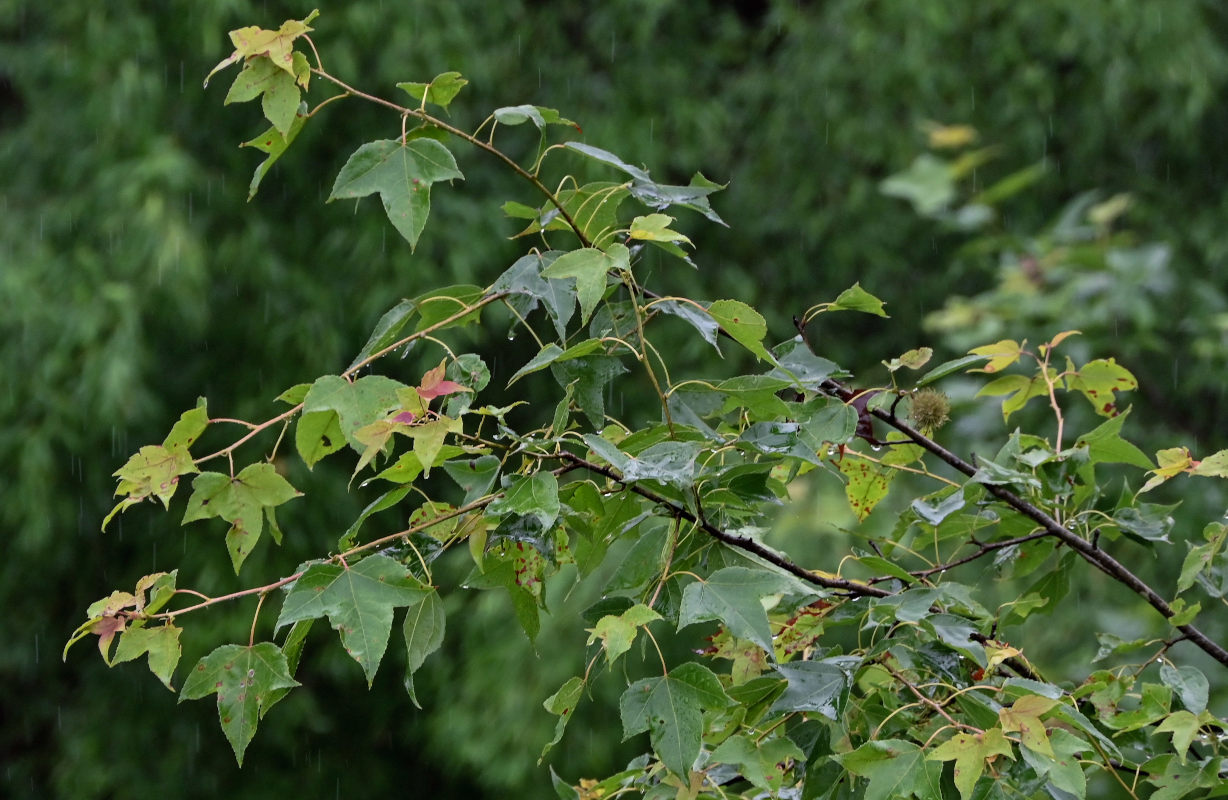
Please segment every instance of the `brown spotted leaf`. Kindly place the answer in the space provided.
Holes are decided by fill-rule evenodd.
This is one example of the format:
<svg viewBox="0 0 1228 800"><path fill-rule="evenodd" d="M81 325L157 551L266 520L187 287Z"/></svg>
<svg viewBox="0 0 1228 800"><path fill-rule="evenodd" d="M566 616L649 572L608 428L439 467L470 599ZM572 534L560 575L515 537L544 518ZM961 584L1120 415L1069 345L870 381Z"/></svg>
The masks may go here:
<svg viewBox="0 0 1228 800"><path fill-rule="evenodd" d="M257 727L261 703L275 690L297 686L298 682L291 677L285 655L275 644L265 642L252 646L226 645L218 648L200 660L185 681L179 701L197 699L216 693L218 713L223 731L231 745L240 767L243 761L243 754Z"/></svg>
<svg viewBox="0 0 1228 800"><path fill-rule="evenodd" d="M841 472L847 476L846 495L851 507L859 521L864 521L877 505L887 494L892 471L874 462L850 456L838 460L837 465Z"/></svg>

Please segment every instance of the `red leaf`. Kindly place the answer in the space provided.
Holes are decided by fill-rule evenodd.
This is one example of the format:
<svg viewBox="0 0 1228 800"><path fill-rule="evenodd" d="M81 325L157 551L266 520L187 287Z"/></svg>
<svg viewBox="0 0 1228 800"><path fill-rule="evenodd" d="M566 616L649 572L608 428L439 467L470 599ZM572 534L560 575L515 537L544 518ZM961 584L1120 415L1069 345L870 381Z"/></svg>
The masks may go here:
<svg viewBox="0 0 1228 800"><path fill-rule="evenodd" d="M458 392L466 392L471 390L452 381L448 380L441 380L429 387L425 385L418 387L418 393L421 398L428 401L436 397L443 396Z"/></svg>

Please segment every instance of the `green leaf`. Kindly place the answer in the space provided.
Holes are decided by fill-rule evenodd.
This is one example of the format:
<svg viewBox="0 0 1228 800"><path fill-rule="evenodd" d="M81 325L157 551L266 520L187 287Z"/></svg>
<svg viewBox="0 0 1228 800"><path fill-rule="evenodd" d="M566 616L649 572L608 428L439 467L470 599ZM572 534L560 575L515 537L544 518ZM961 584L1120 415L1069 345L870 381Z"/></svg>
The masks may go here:
<svg viewBox="0 0 1228 800"><path fill-rule="evenodd" d="M443 604L437 591L431 589L421 601L408 607L403 624L403 631L407 649L407 665L404 682L407 693L416 707L421 708L414 689L413 676L425 661L428 656L439 649L444 639L446 624L446 616Z"/></svg>
<svg viewBox="0 0 1228 800"><path fill-rule="evenodd" d="M909 350L900 356L883 362L890 372L894 372L903 367L916 370L928 363L933 354L932 347L921 347Z"/></svg>
<svg viewBox="0 0 1228 800"><path fill-rule="evenodd" d="M428 83L402 82L396 84L397 88L404 90L414 98L425 103L432 103L446 109L451 102L468 82L459 72L449 71L438 75Z"/></svg>
<svg viewBox="0 0 1228 800"><path fill-rule="evenodd" d="M1185 764L1189 747L1197 735L1202 723L1197 715L1188 710L1179 710L1169 715L1156 729L1156 733L1168 733L1172 735L1173 748L1181 762Z"/></svg>
<svg viewBox="0 0 1228 800"><path fill-rule="evenodd" d="M543 254L530 254L519 259L501 275L491 287L491 291L511 294L507 301L523 317L536 308L539 302L545 306L560 340L566 338L566 325L574 312L576 304L576 295L573 285L568 281L546 280L541 274L564 253L551 251Z"/></svg>
<svg viewBox="0 0 1228 800"><path fill-rule="evenodd" d="M1210 569L1222 552L1228 539L1228 526L1217 522L1211 522L1204 527L1203 536L1207 543L1191 547L1184 560L1177 584L1177 592L1181 593L1189 589L1201 573Z"/></svg>
<svg viewBox="0 0 1228 800"><path fill-rule="evenodd" d="M717 676L705 667L695 662L686 662L662 677L640 679L630 686L621 697L620 710L625 739L647 730L650 734L651 745L667 769L679 776L687 777L700 751L703 726L701 710L726 708L733 702L725 693Z"/></svg>
<svg viewBox="0 0 1228 800"><path fill-rule="evenodd" d="M337 177L328 200L359 198L378 192L390 221L413 248L419 239L429 212L431 183L463 178L452 155L444 145L432 139L420 138L403 143L398 140L380 140L362 145L349 159Z"/></svg>
<svg viewBox="0 0 1228 800"><path fill-rule="evenodd" d="M790 409L777 394L781 389L789 387L792 381L773 378L766 376L738 376L719 382L715 388L727 398L721 413L726 413L736 408L745 408L755 419L766 420L791 417Z"/></svg>
<svg viewBox="0 0 1228 800"><path fill-rule="evenodd" d="M1171 707L1172 692L1168 687L1151 683L1143 683L1137 708L1120 712L1102 721L1106 726L1121 733L1141 729L1159 721L1169 715Z"/></svg>
<svg viewBox="0 0 1228 800"><path fill-rule="evenodd" d="M553 279L563 279L574 278L576 282L576 294L581 311L581 323L586 324L604 293L607 285L607 273L611 270L629 270L629 252L623 244L613 244L605 251L590 247L577 249L563 254L541 272L542 277Z"/></svg>
<svg viewBox="0 0 1228 800"><path fill-rule="evenodd" d="M263 530L264 518L263 507L274 507L302 495L278 474L274 465L264 461L247 466L234 477L214 472L201 473L193 482L193 493L189 500L182 524L218 516L232 524L226 535L226 545L237 575L243 562L258 542Z"/></svg>
<svg viewBox="0 0 1228 800"><path fill-rule="evenodd" d="M198 699L216 693L218 713L222 728L235 754L238 764L242 765L244 751L254 735L258 723L260 708L264 698L277 689L301 685L291 677L284 654L273 643L265 642L253 646L225 645L202 658L188 676L182 690L180 701Z"/></svg>
<svg viewBox="0 0 1228 800"><path fill-rule="evenodd" d="M571 389L576 403L595 429L606 425L605 412L605 400L610 382L629 371L618 356L596 355L567 359L566 355L577 348L572 347L551 365L551 372L561 386Z"/></svg>
<svg viewBox="0 0 1228 800"><path fill-rule="evenodd" d="M665 441L651 446L641 452L635 458L630 458L620 467L626 481L653 480L685 490L694 484L696 464L696 460L703 447L700 443L691 441ZM592 445L592 440L588 434L584 439Z"/></svg>
<svg viewBox="0 0 1228 800"><path fill-rule="evenodd" d="M702 337L706 341L719 351L717 338L720 328L717 322L703 307L693 303L676 300L664 300L652 303L652 310L679 317L692 326Z"/></svg>
<svg viewBox="0 0 1228 800"><path fill-rule="evenodd" d="M620 656L626 653L633 643L639 627L661 618L661 614L642 604L637 604L618 615L605 615L589 630L591 634L586 644L592 644L600 639L607 656L607 662L612 666Z"/></svg>
<svg viewBox="0 0 1228 800"><path fill-rule="evenodd" d="M759 313L744 303L734 300L718 300L710 304L707 311L722 329L759 359L773 362L774 360L761 343L767 334L766 321Z"/></svg>
<svg viewBox="0 0 1228 800"><path fill-rule="evenodd" d="M457 419L470 409L475 396L489 385L491 375L489 369L480 356L472 353L465 353L452 360L448 365L445 371L446 378L470 389L470 392L461 392L449 397L444 414Z"/></svg>
<svg viewBox="0 0 1228 800"><path fill-rule="evenodd" d="M670 229L668 225L674 221L673 217L663 214L651 214L651 215L635 217L630 224L629 237L634 240L641 240L655 242L679 242L691 244L690 239L684 235Z"/></svg>
<svg viewBox="0 0 1228 800"><path fill-rule="evenodd" d="M1160 542L1169 543L1168 536L1175 523L1172 513L1177 505L1164 505L1140 502L1135 505L1121 508L1114 513L1112 521L1124 534L1139 542Z"/></svg>
<svg viewBox="0 0 1228 800"><path fill-rule="evenodd" d="M914 500L911 505L912 510L928 524L937 526L950 515L962 509L965 505L965 495L963 490L956 490L951 492L943 491L927 497ZM925 502L931 498L937 499L936 503L932 504Z"/></svg>
<svg viewBox="0 0 1228 800"><path fill-rule="evenodd" d="M802 390L812 391L826 379L839 372L840 368L829 360L815 355L807 345L796 338L785 342L773 349L773 355L776 361L772 369L767 373L768 377L781 379Z"/></svg>
<svg viewBox="0 0 1228 800"><path fill-rule="evenodd" d="M1091 431L1079 438L1075 447L1087 446L1090 463L1125 463L1147 470L1154 469L1154 465L1140 449L1120 436L1120 432L1131 409L1127 409L1120 414L1107 420Z"/></svg>
<svg viewBox="0 0 1228 800"><path fill-rule="evenodd" d="M1045 754L1026 747L1020 750L1025 762L1032 766L1038 775L1046 778L1057 788L1078 798L1086 797L1086 777L1078 754L1091 749L1088 744L1071 733L1059 727L1054 727L1050 733L1053 753Z"/></svg>
<svg viewBox="0 0 1228 800"><path fill-rule="evenodd" d="M1012 340L1001 340L995 343L974 348L968 352L979 359L988 359L988 363L982 368L968 370L972 372L996 373L1015 363L1024 353L1023 349L1026 344L1026 340L1022 343Z"/></svg>
<svg viewBox="0 0 1228 800"><path fill-rule="evenodd" d="M1196 667L1187 665L1178 667L1166 662L1161 665L1160 672L1161 681L1176 693L1185 708L1191 712L1199 714L1207 709L1209 693L1209 683L1204 673Z"/></svg>
<svg viewBox="0 0 1228 800"><path fill-rule="evenodd" d="M885 314L883 301L863 289L858 282L851 287L845 290L828 306L828 310L852 310L875 315L886 318L890 315Z"/></svg>
<svg viewBox="0 0 1228 800"><path fill-rule="evenodd" d="M300 620L292 625L281 650L286 659L289 675L293 677L299 663L306 641L307 636L314 624L314 619ZM260 700L259 718L263 719L272 707L288 695L292 687L284 686L273 690L265 694Z"/></svg>
<svg viewBox="0 0 1228 800"><path fill-rule="evenodd" d="M335 411L339 425L334 429L324 420L309 426L308 435L320 429L323 436L339 431L343 437L357 452L362 453L366 447L354 436L357 430L382 418L389 412L401 407L398 390L406 388L404 384L380 375L367 375L351 383L341 376L329 375L317 378L304 399L304 416L318 412ZM309 448L306 454L300 446L300 453L310 465L319 460L308 461L308 455L317 456L322 449L331 452L337 449L337 443L330 438L327 447L322 438L317 449ZM307 442L312 443L312 437L306 436Z"/></svg>
<svg viewBox="0 0 1228 800"><path fill-rule="evenodd" d="M277 628L302 620L327 616L333 628L337 630L347 653L362 666L370 686L386 649L395 607L416 605L433 591L422 584L404 566L388 556L376 553L350 567L325 563L313 565L293 584L277 622Z"/></svg>
<svg viewBox="0 0 1228 800"><path fill-rule="evenodd" d="M775 668L789 683L785 691L772 707L771 711L810 711L819 713L832 720L839 720L846 702L851 683L847 670L839 664L828 661L802 661L795 663L777 664Z"/></svg>
<svg viewBox="0 0 1228 800"><path fill-rule="evenodd" d="M718 620L736 637L749 640L768 652L773 652L772 638L764 599L774 595L780 595L792 588L792 583L780 575L766 570L741 567L726 567L715 572L705 580L692 582L685 587L678 616L678 629L703 621Z"/></svg>
<svg viewBox="0 0 1228 800"><path fill-rule="evenodd" d="M839 757L840 762L849 773L869 779L863 800L891 800L916 796L941 798L941 765L926 759L926 753L916 743L895 739L870 740L855 750Z"/></svg>
<svg viewBox="0 0 1228 800"><path fill-rule="evenodd" d="M1188 448L1184 447L1175 447L1162 450L1156 452L1156 467L1151 471L1152 475L1139 490L1140 495L1184 472L1191 470L1196 464Z"/></svg>
<svg viewBox="0 0 1228 800"><path fill-rule="evenodd" d="M543 130L545 126L555 124L564 125L579 129L576 123L561 116L557 110L545 107L532 105L519 105L499 108L493 112L494 119L501 124L512 126L531 121L539 130Z"/></svg>
<svg viewBox="0 0 1228 800"><path fill-rule="evenodd" d="M787 738L775 738L760 742L745 734L736 734L725 741L712 752L711 759L716 762L734 765L740 768L741 774L755 786L765 791L775 792L780 789L790 761L803 761L806 755L796 744Z"/></svg>
<svg viewBox="0 0 1228 800"><path fill-rule="evenodd" d="M931 760L954 761L954 782L963 800L971 799L976 782L984 772L986 761L998 755L1014 758L1011 742L1006 738L1001 728L993 728L982 733L959 732L939 746L931 750L926 758Z"/></svg>
<svg viewBox="0 0 1228 800"><path fill-rule="evenodd" d="M205 398L199 398L196 407L182 414L164 440L162 445L165 449L174 454L185 454L207 427L209 422Z"/></svg>
<svg viewBox="0 0 1228 800"><path fill-rule="evenodd" d="M631 223L628 234L629 240L647 241L677 257L691 263L688 256L678 243L693 245L688 237L669 228L669 224L675 220L666 214L653 214L634 218Z"/></svg>
<svg viewBox="0 0 1228 800"><path fill-rule="evenodd" d="M381 351L400 339L400 332L419 308L415 300L402 299L392 308L383 314L364 345L346 370L353 369L374 354Z"/></svg>
<svg viewBox="0 0 1228 800"><path fill-rule="evenodd" d="M654 528L650 527L641 533L611 576L604 590L605 594L611 594L637 590L661 575L665 559L665 548L668 541L668 531L662 526ZM632 522L638 521L640 517L632 517Z"/></svg>
<svg viewBox="0 0 1228 800"><path fill-rule="evenodd" d="M379 479L404 484L413 482L424 470L424 466L415 452L411 451L402 454L394 463L364 483L364 485L375 479ZM440 449L435 458L434 466L446 464L448 460L465 453L464 449L458 446L445 444Z"/></svg>
<svg viewBox="0 0 1228 800"><path fill-rule="evenodd" d="M950 375L961 371L967 366L984 361L986 357L981 355L968 355L942 363L925 374L915 383L918 388L923 387Z"/></svg>
<svg viewBox="0 0 1228 800"><path fill-rule="evenodd" d="M888 559L873 555L863 555L854 559L873 572L879 574L886 574L908 584L914 583L917 579L896 563Z"/></svg>
<svg viewBox="0 0 1228 800"><path fill-rule="evenodd" d="M1003 401L1002 408L1004 420L1008 420L1011 415L1025 406L1031 398L1047 396L1048 386L1042 377L1013 374L1009 374L997 378L984 386L978 391L976 397L1010 395ZM1056 370L1049 369L1051 379L1056 378Z"/></svg>
<svg viewBox="0 0 1228 800"><path fill-rule="evenodd" d="M592 182L575 189L566 189L558 192L557 198L574 223L593 247L604 250L616 242L620 230L618 212L622 203L630 194L625 184L606 182ZM573 230L557 208L550 203L539 216L538 221L530 225L517 236L542 230Z"/></svg>
<svg viewBox="0 0 1228 800"><path fill-rule="evenodd" d="M413 451L423 466L424 474L429 475L430 468L437 463L439 455L442 451L447 434L461 433L463 426L462 420L453 419L440 415L427 424L409 426L407 430L398 431L413 438Z"/></svg>
<svg viewBox="0 0 1228 800"><path fill-rule="evenodd" d="M481 300L484 295L482 288L474 285L462 284L439 288L416 297L413 301L421 317L414 331L419 332L433 327L473 306ZM445 327L461 327L480 323L480 308L456 319Z"/></svg>
<svg viewBox="0 0 1228 800"><path fill-rule="evenodd" d="M539 764L545 756L561 739L568 722L583 695L584 682L581 677L573 676L566 681L556 692L544 701L543 705L548 712L559 717L552 740L545 745L539 758Z"/></svg>
<svg viewBox="0 0 1228 800"><path fill-rule="evenodd" d="M523 377L541 370L561 357L565 351L555 343L548 343L535 356L515 373L510 378L507 385L509 387Z"/></svg>
<svg viewBox="0 0 1228 800"><path fill-rule="evenodd" d="M310 388L311 383L299 383L286 390L277 396L276 400L287 404L293 406L301 404Z"/></svg>
<svg viewBox="0 0 1228 800"><path fill-rule="evenodd" d="M1200 761L1194 760L1184 763L1171 754L1164 754L1150 760L1143 765L1143 769L1147 776L1146 780L1157 787L1147 800L1177 800L1190 795L1197 789L1215 787L1222 790L1223 781L1219 774L1219 768L1222 761L1220 757L1210 757ZM1218 790L1212 795L1203 796L1223 796Z"/></svg>
<svg viewBox="0 0 1228 800"><path fill-rule="evenodd" d="M925 216L935 215L946 209L956 196L955 178L950 164L928 153L923 153L914 160L907 170L891 175L880 183L879 188L883 194L904 199L911 203L918 214Z"/></svg>
<svg viewBox="0 0 1228 800"><path fill-rule="evenodd" d="M550 472L536 472L530 476L518 475L504 477L504 495L487 506L487 513L493 516L501 516L507 514L531 515L539 520L542 528L549 528L558 517L560 510L557 479Z"/></svg>
<svg viewBox="0 0 1228 800"><path fill-rule="evenodd" d="M275 126L270 128L260 135L241 144L240 147L253 147L267 154L267 158L257 166L249 186L248 201L254 198L263 179L297 137L306 123L307 103L300 103L288 128L284 133Z"/></svg>
<svg viewBox="0 0 1228 800"><path fill-rule="evenodd" d="M972 482L993 485L1015 484L1036 489L1041 489L1040 481L1032 474L1007 467L983 457L976 460L977 471L970 480Z"/></svg>
<svg viewBox="0 0 1228 800"><path fill-rule="evenodd" d="M492 455L485 455L478 458L465 461L447 461L443 463L444 470L466 493L460 505L467 505L488 493L493 485L501 466L500 458Z"/></svg>
<svg viewBox="0 0 1228 800"><path fill-rule="evenodd" d="M726 224L711 207L707 196L725 187L706 179L701 173L695 173L688 186L675 186L656 183L644 169L630 165L609 151L579 142L565 142L565 147L602 163L615 167L631 177L631 194L648 207L659 210L672 206L678 206L697 211L713 222L723 225Z"/></svg>
<svg viewBox="0 0 1228 800"><path fill-rule="evenodd" d="M302 118L298 113L302 105L300 88L305 88L310 76L310 69L306 57L299 53L293 53L290 59L292 66L284 69L270 58L250 58L246 62L243 69L232 84L224 103L246 102L260 95L263 113L283 139L292 139L295 123Z"/></svg>
<svg viewBox="0 0 1228 800"><path fill-rule="evenodd" d="M373 501L363 510L338 541L337 546L339 552L346 552L357 544L357 537L362 525L371 515L395 506L407 495L411 487L407 486L400 486L385 493Z"/></svg>
<svg viewBox="0 0 1228 800"><path fill-rule="evenodd" d="M323 458L345 447L347 438L341 428L339 416L335 411L303 412L296 423L295 438L296 449L306 465L310 469Z"/></svg>
<svg viewBox="0 0 1228 800"><path fill-rule="evenodd" d="M181 656L181 646L179 642L180 628L169 624L153 627L129 628L123 632L111 663L123 663L148 653L148 665L151 672L169 689L173 691L171 683L172 676Z"/></svg>
<svg viewBox="0 0 1228 800"><path fill-rule="evenodd" d="M851 440L855 433L858 420L858 413L852 406L833 400L825 400L821 402L808 403L799 419L801 426L798 437L816 452L821 452L830 444L842 444Z"/></svg>

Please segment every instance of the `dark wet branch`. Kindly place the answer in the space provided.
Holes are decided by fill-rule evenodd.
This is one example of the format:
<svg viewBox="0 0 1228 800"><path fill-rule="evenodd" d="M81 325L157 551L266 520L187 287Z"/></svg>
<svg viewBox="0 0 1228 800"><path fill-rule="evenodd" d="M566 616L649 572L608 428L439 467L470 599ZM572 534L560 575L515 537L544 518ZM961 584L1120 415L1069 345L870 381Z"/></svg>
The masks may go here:
<svg viewBox="0 0 1228 800"><path fill-rule="evenodd" d="M1175 613L1171 606L1150 586L1095 543L1086 540L1058 522L1046 512L1002 486L991 484L982 484L989 493L1038 524L1046 535L1052 536L1068 546L1086 561L1141 597L1166 618L1172 618ZM976 467L921 433L902 420L881 409L870 409L875 417L904 434L915 443L968 477L976 475ZM1192 624L1176 625L1186 638L1224 666L1228 666L1228 650L1208 637ZM825 379L819 387L822 391L845 402L853 400L857 393L834 380Z"/></svg>

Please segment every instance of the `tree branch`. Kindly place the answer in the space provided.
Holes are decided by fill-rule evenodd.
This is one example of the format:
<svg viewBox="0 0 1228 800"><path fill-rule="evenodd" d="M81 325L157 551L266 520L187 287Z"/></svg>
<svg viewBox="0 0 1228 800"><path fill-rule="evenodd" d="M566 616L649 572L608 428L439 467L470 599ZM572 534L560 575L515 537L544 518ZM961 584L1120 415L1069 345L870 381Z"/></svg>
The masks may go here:
<svg viewBox="0 0 1228 800"><path fill-rule="evenodd" d="M993 484L981 484L989 493L1041 526L1046 534L1054 537L1071 548L1082 558L1141 597L1167 619L1176 614L1170 605L1151 587L1105 551L1074 533L1041 509L1002 486ZM881 409L873 408L869 411L880 420L906 435L909 439L968 477L973 477L977 472L976 467L940 445L900 419ZM1228 650L1212 640L1190 623L1176 626L1189 640L1224 666L1228 666ZM833 379L825 379L820 385L820 390L846 402L853 399L856 393Z"/></svg>
<svg viewBox="0 0 1228 800"><path fill-rule="evenodd" d="M890 597L895 593L865 584L838 578L831 578L814 573L783 557L753 539L729 533L700 518L689 510L649 490L628 481L611 469L594 463L567 451L561 451L557 453L541 455L548 458L560 458L577 466L608 478L656 504L666 508L674 515L696 525L713 538L730 546L753 554L808 583L825 588L844 592L852 596Z"/></svg>

